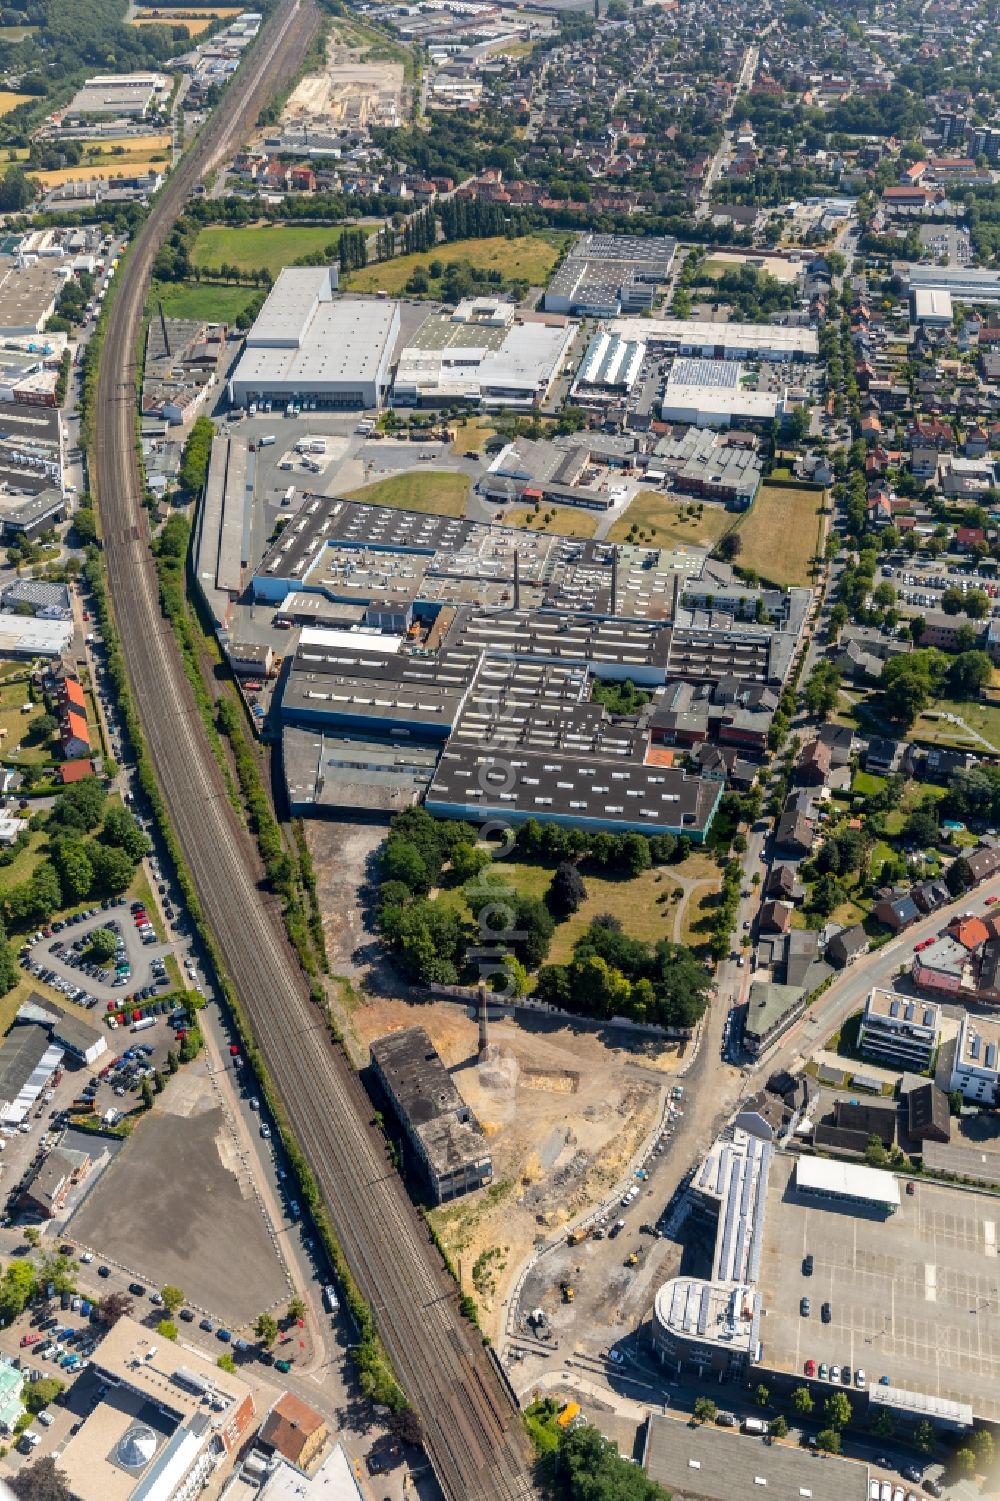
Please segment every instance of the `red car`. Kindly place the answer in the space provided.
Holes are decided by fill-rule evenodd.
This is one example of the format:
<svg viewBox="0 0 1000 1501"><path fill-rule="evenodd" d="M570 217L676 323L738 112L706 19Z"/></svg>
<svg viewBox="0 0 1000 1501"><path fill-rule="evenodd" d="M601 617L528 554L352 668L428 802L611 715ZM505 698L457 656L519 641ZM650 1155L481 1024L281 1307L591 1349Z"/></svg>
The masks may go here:
<svg viewBox="0 0 1000 1501"><path fill-rule="evenodd" d="M989 906L995 904L998 899L996 895L991 895L985 899L985 905Z"/></svg>
<svg viewBox="0 0 1000 1501"><path fill-rule="evenodd" d="M238 1057L240 1052L238 1045L234 1044L230 1044L229 1049L230 1055L233 1057Z"/></svg>
<svg viewBox="0 0 1000 1501"><path fill-rule="evenodd" d="M132 1019L135 1023L142 1019L142 1014L141 1010L137 1009L133 1009L132 1014Z"/></svg>
<svg viewBox="0 0 1000 1501"><path fill-rule="evenodd" d="M20 1343L21 1347L30 1346L37 1342L41 1337L40 1333L36 1332L32 1332L25 1335L21 1338Z"/></svg>
<svg viewBox="0 0 1000 1501"><path fill-rule="evenodd" d="M816 1362L812 1359L807 1359L804 1368L806 1377L814 1377L816 1373Z"/></svg>

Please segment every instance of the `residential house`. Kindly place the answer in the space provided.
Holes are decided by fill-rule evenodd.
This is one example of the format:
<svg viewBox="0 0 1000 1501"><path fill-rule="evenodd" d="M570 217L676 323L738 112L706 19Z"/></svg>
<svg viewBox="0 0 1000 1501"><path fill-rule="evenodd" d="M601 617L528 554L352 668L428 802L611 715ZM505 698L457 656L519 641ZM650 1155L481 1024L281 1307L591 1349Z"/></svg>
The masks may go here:
<svg viewBox="0 0 1000 1501"><path fill-rule="evenodd" d="M902 772L909 775L908 766L911 762L911 752L906 743L878 737L872 737L864 754L864 769L871 774L886 776Z"/></svg>
<svg viewBox="0 0 1000 1501"><path fill-rule="evenodd" d="M832 753L829 746L818 739L808 743L804 748L799 758L795 772L796 780L805 785L812 786L824 786L829 776L832 765Z"/></svg>
<svg viewBox="0 0 1000 1501"><path fill-rule="evenodd" d="M847 967L869 950L870 945L868 936L861 924L855 924L834 934L826 944L826 960L839 968Z"/></svg>
<svg viewBox="0 0 1000 1501"><path fill-rule="evenodd" d="M278 1454L302 1471L307 1471L312 1467L326 1445L329 1435L326 1420L294 1393L286 1391L271 1407L262 1424L257 1439L257 1445L270 1454Z"/></svg>
<svg viewBox="0 0 1000 1501"><path fill-rule="evenodd" d="M917 1072L928 1068L936 1052L940 1030L940 1009L935 1003L906 996L875 986L867 997L858 1033L858 1049L864 1057Z"/></svg>
<svg viewBox="0 0 1000 1501"><path fill-rule="evenodd" d="M785 855L806 857L811 853L815 829L814 823L807 817L799 813L789 811L781 815L775 832L775 851Z"/></svg>
<svg viewBox="0 0 1000 1501"><path fill-rule="evenodd" d="M947 932L970 953L979 949L990 936L990 931L984 921L976 915L957 917L948 925Z"/></svg>
<svg viewBox="0 0 1000 1501"><path fill-rule="evenodd" d="M804 899L805 887L797 880L795 867L781 862L772 867L765 889L766 896L786 902L796 903Z"/></svg>
<svg viewBox="0 0 1000 1501"><path fill-rule="evenodd" d="M780 1039L804 1010L806 993L801 987L775 984L762 981L753 981L750 990L743 1034L744 1047L755 1058L759 1058Z"/></svg>
<svg viewBox="0 0 1000 1501"><path fill-rule="evenodd" d="M787 934L791 927L791 907L780 901L773 900L765 903L761 909L759 928L762 933L770 933Z"/></svg>
<svg viewBox="0 0 1000 1501"><path fill-rule="evenodd" d="M951 1092L958 1091L970 1102L991 1106L997 1103L1000 1083L1000 1022L972 1017L967 1011L963 1016L960 1024L949 1088Z"/></svg>
<svg viewBox="0 0 1000 1501"><path fill-rule="evenodd" d="M902 895L897 893L883 898L873 907L873 914L877 919L894 932L898 932L919 919L921 913L910 892Z"/></svg>
<svg viewBox="0 0 1000 1501"><path fill-rule="evenodd" d="M945 1093L931 1080L925 1080L909 1089L905 1095L907 1136L914 1142L930 1141L948 1144L951 1136L951 1120L949 1102Z"/></svg>
<svg viewBox="0 0 1000 1501"><path fill-rule="evenodd" d="M914 953L911 968L911 974L915 984L921 988L945 994L957 995L967 984L971 986L971 970L967 950L950 935L944 934L926 947L920 949Z"/></svg>

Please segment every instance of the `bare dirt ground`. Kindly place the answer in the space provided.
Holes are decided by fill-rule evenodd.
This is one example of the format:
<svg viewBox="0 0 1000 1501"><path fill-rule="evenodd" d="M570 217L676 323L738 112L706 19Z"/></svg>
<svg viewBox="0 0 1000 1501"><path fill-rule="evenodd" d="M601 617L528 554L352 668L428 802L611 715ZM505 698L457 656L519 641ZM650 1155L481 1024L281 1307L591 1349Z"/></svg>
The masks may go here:
<svg viewBox="0 0 1000 1501"><path fill-rule="evenodd" d="M371 874L384 831L377 827L326 821L306 823L332 971L348 983L341 987L341 1018L356 1062L365 1063L371 1040L407 1026L424 1025L489 1138L494 1170L493 1187L434 1213L435 1222L470 1291L475 1291L485 1327L493 1334L499 1322L508 1282L536 1242L607 1195L656 1121L662 1090L684 1057L677 1046L626 1033L590 1030L541 1014L491 1022L489 1054L479 1061L477 1025L465 1007L450 1001L427 1001L410 994L383 957L377 940L368 927L363 883Z"/></svg>
<svg viewBox="0 0 1000 1501"><path fill-rule="evenodd" d="M325 68L320 72L305 76L291 94L282 115L282 124L301 125L307 121L345 129L354 128L363 129L375 125L394 126L401 123L401 109L404 87L404 66L400 63L385 61L362 62L362 52L343 45L334 31L328 44Z"/></svg>

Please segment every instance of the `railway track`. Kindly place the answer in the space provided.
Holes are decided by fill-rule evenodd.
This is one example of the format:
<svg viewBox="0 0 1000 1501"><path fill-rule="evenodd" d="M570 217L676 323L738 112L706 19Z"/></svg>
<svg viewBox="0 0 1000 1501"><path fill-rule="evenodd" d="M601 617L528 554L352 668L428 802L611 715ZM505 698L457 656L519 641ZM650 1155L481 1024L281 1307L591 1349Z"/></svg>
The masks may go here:
<svg viewBox="0 0 1000 1501"><path fill-rule="evenodd" d="M198 140L171 175L122 267L98 371L91 471L100 513L110 596L131 688L156 773L206 917L293 1129L309 1161L336 1231L400 1379L423 1422L427 1453L447 1501L528 1501L536 1496L528 1444L516 1410L477 1337L458 1312L457 1292L370 1123L371 1106L357 1077L330 1039L288 944L277 905L264 889L258 854L227 796L167 622L162 618L144 510L134 431L133 359L154 259L194 186L238 145L264 102L301 62L319 21L312 0L283 0Z"/></svg>

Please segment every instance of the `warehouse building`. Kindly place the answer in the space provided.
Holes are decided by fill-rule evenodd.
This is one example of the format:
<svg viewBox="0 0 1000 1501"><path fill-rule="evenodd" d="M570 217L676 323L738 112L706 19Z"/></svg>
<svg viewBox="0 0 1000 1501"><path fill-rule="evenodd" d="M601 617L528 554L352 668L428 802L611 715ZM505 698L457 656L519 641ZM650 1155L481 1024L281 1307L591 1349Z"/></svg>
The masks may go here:
<svg viewBox="0 0 1000 1501"><path fill-rule="evenodd" d="M393 406L438 406L460 401L485 410L500 407L531 409L544 403L571 347L577 326L564 319L549 319L520 313L513 303L483 299L471 299L458 305L452 313L433 314L424 322L399 356L393 383Z"/></svg>
<svg viewBox="0 0 1000 1501"><path fill-rule="evenodd" d="M53 312L68 273L59 259L18 253L0 256L0 338L22 337L40 332Z"/></svg>
<svg viewBox="0 0 1000 1501"><path fill-rule="evenodd" d="M756 496L762 480L763 463L755 436L744 433L734 433L723 436L711 430L692 427L681 435L660 440L655 447L655 462L668 476L673 487L680 492L719 501L737 511L747 510Z"/></svg>
<svg viewBox="0 0 1000 1501"><path fill-rule="evenodd" d="M390 1034L371 1043L372 1066L418 1159L437 1203L446 1202L492 1182L492 1163L483 1129L469 1106L464 1101L424 1027L414 1027Z"/></svg>
<svg viewBox="0 0 1000 1501"><path fill-rule="evenodd" d="M589 232L579 238L554 276L544 296L543 306L546 311L584 316L614 318L621 312L642 312L652 309L657 287L668 279L676 250L676 241L669 237L619 236Z"/></svg>
<svg viewBox="0 0 1000 1501"><path fill-rule="evenodd" d="M37 1024L20 1022L12 1027L0 1046L0 1122L15 1127L27 1118L53 1074L63 1061L65 1050L51 1038L48 1028Z"/></svg>
<svg viewBox="0 0 1000 1501"><path fill-rule="evenodd" d="M230 397L237 406L268 401L282 405L307 401L318 409L376 409L382 406L390 385L390 364L400 325L399 304L390 300L344 296L337 293L338 270L333 266L283 269L246 340L244 351L230 380Z"/></svg>
<svg viewBox="0 0 1000 1501"><path fill-rule="evenodd" d="M610 331L626 339L644 340L651 349L661 349L712 360L719 359L733 360L756 359L777 362L815 359L818 355L818 341L816 331L810 328L772 324L725 323L671 318L623 318L613 321Z"/></svg>
<svg viewBox="0 0 1000 1501"><path fill-rule="evenodd" d="M593 336L578 371L571 393L574 400L585 402L589 400L605 401L609 396L629 394L638 378L646 352L646 346L642 341L625 339L618 335L602 330Z"/></svg>
<svg viewBox="0 0 1000 1501"><path fill-rule="evenodd" d="M954 267L950 266L919 265L902 262L893 264L893 273L904 285L908 293L913 294L922 289L949 293L952 298L967 303L991 304L1000 302L1000 271L975 269L967 266Z"/></svg>
<svg viewBox="0 0 1000 1501"><path fill-rule="evenodd" d="M743 366L731 360L683 358L675 361L668 378L660 413L664 421L688 423L700 428L727 428L738 424L770 425L785 415L785 397L776 394L746 389L743 383Z"/></svg>
<svg viewBox="0 0 1000 1501"><path fill-rule="evenodd" d="M953 320L953 306L951 293L946 290L924 287L911 289L910 296L911 322L929 327L950 327Z"/></svg>
<svg viewBox="0 0 1000 1501"><path fill-rule="evenodd" d="M807 1449L785 1443L766 1446L746 1442L735 1430L690 1422L685 1416L650 1412L642 1459L646 1476L678 1501L733 1501L734 1497L746 1498L758 1491L772 1501L867 1501L869 1492L868 1465L825 1454L826 1463L818 1463L816 1456Z"/></svg>
<svg viewBox="0 0 1000 1501"><path fill-rule="evenodd" d="M170 80L161 73L134 73L126 75L96 75L86 80L67 106L65 123L70 123L73 117L105 115L139 118L145 116L155 102L169 93Z"/></svg>

